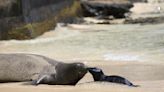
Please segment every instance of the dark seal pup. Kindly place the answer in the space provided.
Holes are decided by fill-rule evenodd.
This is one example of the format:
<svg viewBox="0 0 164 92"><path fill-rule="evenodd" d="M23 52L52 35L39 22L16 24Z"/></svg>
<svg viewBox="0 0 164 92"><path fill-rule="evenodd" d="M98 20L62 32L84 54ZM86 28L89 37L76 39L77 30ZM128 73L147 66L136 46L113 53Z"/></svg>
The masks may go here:
<svg viewBox="0 0 164 92"><path fill-rule="evenodd" d="M116 83L123 84L134 87L138 87L138 85L133 85L131 82L124 78L123 77L114 75L110 76L104 75L103 71L101 71L103 70L95 67L93 68L88 68L89 71L92 75L94 79L94 81L100 81L111 82Z"/></svg>
<svg viewBox="0 0 164 92"><path fill-rule="evenodd" d="M82 63L65 63L57 61L54 60L44 56L32 54L0 54L0 82L18 82L33 81L32 83L36 85L40 84L59 85L76 85L77 82L87 73L87 69L85 65Z"/></svg>

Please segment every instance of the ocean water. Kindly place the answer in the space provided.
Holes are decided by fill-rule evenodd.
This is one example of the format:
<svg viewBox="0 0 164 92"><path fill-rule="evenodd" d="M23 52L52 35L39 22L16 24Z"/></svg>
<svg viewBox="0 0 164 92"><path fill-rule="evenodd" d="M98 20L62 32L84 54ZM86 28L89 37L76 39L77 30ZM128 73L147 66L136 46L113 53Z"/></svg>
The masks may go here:
<svg viewBox="0 0 164 92"><path fill-rule="evenodd" d="M1 50L0 48L0 53L32 53L45 55L54 58L62 60L95 60L116 61L149 61L147 62L154 61L159 61L163 62L164 60L164 24L148 25L139 25L141 24L134 25L130 24L122 25L75 25L71 24L73 25L69 25L66 27L58 26L57 28L50 32L46 33L42 36L32 40L19 41L15 40L5 41L1 41L0 44Z"/></svg>

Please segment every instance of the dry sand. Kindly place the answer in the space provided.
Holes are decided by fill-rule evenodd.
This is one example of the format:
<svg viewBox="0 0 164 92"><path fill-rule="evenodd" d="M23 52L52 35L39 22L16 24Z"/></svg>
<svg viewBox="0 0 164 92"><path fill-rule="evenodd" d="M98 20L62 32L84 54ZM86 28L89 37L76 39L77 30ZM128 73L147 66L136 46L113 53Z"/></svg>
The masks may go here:
<svg viewBox="0 0 164 92"><path fill-rule="evenodd" d="M135 84L141 87L129 87L125 85L121 85L112 83L105 83L93 82L92 76L88 73L84 77L76 86L44 85L35 86L29 85L25 85L25 83L0 83L0 92L164 92L164 64L163 59L164 61L164 56L163 52L164 52L163 46L164 40L164 34L163 29L164 24L159 24L157 25L144 25L146 26L138 25L95 25L89 26L91 25L72 25L68 27L70 28L65 27L61 28L57 28L55 34L53 31L45 34L42 36L34 40L20 41L4 41L0 42L0 53L31 53L38 54L50 57L59 60L66 61L64 62L80 61L85 63L89 66L96 66L102 68L107 75L118 75L122 76L126 78ZM144 10L151 12L154 8L150 8L148 7L143 9L142 5L138 4L139 7L132 9L138 13L144 13ZM110 60L112 57L104 61L103 55L107 53L114 53L114 57L112 58L117 60L115 61ZM130 57L134 57L129 60L125 59L129 56ZM124 59L122 61L118 59Z"/></svg>
<svg viewBox="0 0 164 92"><path fill-rule="evenodd" d="M88 73L76 86L68 86L50 85L40 85L38 86L24 85L24 83L6 83L0 84L0 92L164 92L164 71L163 73L164 68L164 64L157 64L141 63L137 62L133 63L124 62L122 63L118 62L114 62L108 63L103 61L99 61L97 62L93 62L87 63L92 66L97 66L103 68L104 72L111 75L114 74L120 75L125 77L131 81L135 84L139 85L141 86L136 88L132 87L128 87L128 86L111 83L103 83L93 82L92 76Z"/></svg>

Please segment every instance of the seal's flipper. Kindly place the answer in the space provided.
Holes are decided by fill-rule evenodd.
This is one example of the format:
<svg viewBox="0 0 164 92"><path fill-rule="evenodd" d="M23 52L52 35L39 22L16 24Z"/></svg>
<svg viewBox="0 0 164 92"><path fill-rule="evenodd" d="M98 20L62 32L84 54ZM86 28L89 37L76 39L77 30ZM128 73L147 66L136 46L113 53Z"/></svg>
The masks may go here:
<svg viewBox="0 0 164 92"><path fill-rule="evenodd" d="M38 85L44 83L44 80L48 80L46 79L50 76L46 75L44 75L40 77L36 80L33 80L32 83L34 85Z"/></svg>
<svg viewBox="0 0 164 92"><path fill-rule="evenodd" d="M131 87L140 87L140 85L131 85Z"/></svg>
<svg viewBox="0 0 164 92"><path fill-rule="evenodd" d="M37 85L37 80L33 80L31 83L31 85L33 85L37 86L38 84Z"/></svg>
<svg viewBox="0 0 164 92"><path fill-rule="evenodd" d="M126 79L123 79L126 81L124 82L126 86L127 85L133 87L140 87L140 85L135 85L131 82Z"/></svg>

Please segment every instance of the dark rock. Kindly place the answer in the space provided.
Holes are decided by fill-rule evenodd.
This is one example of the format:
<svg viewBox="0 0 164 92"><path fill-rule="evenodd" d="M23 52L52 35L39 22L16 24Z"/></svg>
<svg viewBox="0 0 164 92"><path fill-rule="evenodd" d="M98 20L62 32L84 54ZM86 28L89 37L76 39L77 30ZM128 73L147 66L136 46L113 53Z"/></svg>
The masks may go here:
<svg viewBox="0 0 164 92"><path fill-rule="evenodd" d="M92 17L95 16L101 18L107 17L112 15L113 16L116 18L123 18L125 17L125 13L129 12L129 9L133 7L133 5L130 1L120 2L118 0L114 1L110 0L106 0L102 1L98 0L84 0L80 2L82 3L81 4L83 9L84 16L88 17ZM117 1L119 2L116 2Z"/></svg>
<svg viewBox="0 0 164 92"><path fill-rule="evenodd" d="M164 23L164 17L162 16L158 17L153 17L139 18L133 19L129 18L131 19L126 19L125 22L125 24L155 24Z"/></svg>
<svg viewBox="0 0 164 92"><path fill-rule="evenodd" d="M6 0L3 2L4 1L0 1L0 19L6 17L11 17L20 16L22 14L21 7L22 7L21 4L21 0Z"/></svg>
<svg viewBox="0 0 164 92"><path fill-rule="evenodd" d="M73 18L78 17L81 15L80 10L81 8L80 1L76 0L0 0L0 40L15 39L23 40L26 39L31 39L41 35L45 32L51 30L55 27L57 22L72 23L74 23L75 19ZM28 25L32 25L31 26L30 29ZM32 27L32 31L31 29Z"/></svg>
<svg viewBox="0 0 164 92"><path fill-rule="evenodd" d="M136 2L141 2L145 3L149 1L147 0L130 0L130 1L135 3Z"/></svg>

